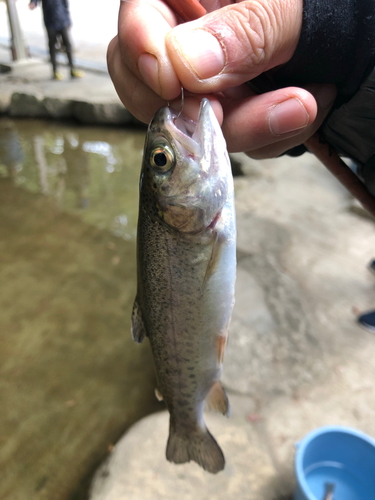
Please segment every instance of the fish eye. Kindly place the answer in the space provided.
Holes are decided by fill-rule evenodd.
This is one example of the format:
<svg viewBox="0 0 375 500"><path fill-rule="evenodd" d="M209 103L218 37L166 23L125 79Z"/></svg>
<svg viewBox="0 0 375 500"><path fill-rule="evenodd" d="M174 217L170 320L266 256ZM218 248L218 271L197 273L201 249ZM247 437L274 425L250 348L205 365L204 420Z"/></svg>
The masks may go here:
<svg viewBox="0 0 375 500"><path fill-rule="evenodd" d="M173 151L170 147L166 146L159 146L152 150L150 157L150 161L151 167L158 171L162 172L166 172L172 168L174 164L175 160L175 156Z"/></svg>

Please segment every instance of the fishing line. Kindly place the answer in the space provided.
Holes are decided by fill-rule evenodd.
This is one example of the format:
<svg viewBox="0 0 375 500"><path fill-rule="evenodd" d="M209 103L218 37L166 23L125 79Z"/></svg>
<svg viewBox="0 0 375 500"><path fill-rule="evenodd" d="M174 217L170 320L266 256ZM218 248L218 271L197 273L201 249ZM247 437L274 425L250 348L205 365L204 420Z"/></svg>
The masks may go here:
<svg viewBox="0 0 375 500"><path fill-rule="evenodd" d="M181 104L180 109L177 115L174 119L174 121L180 117L181 116L184 104L184 89L182 85L181 88ZM167 107L171 108L170 101L167 101Z"/></svg>
<svg viewBox="0 0 375 500"><path fill-rule="evenodd" d="M184 90L182 86L181 87L181 105L180 110L176 118L177 119L179 118L182 112L184 104Z"/></svg>

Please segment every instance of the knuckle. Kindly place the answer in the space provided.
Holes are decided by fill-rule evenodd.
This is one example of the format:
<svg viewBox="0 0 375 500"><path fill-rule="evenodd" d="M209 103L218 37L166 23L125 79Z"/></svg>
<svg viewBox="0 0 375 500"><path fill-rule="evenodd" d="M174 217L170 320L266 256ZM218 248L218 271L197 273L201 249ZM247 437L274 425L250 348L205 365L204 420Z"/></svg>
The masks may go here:
<svg viewBox="0 0 375 500"><path fill-rule="evenodd" d="M228 24L234 35L239 42L239 49L234 60L238 61L242 59L245 66L257 67L266 65L271 57L274 49L275 39L275 33L277 29L278 21L278 17L275 6L271 7L266 1L246 1L233 5L229 12Z"/></svg>

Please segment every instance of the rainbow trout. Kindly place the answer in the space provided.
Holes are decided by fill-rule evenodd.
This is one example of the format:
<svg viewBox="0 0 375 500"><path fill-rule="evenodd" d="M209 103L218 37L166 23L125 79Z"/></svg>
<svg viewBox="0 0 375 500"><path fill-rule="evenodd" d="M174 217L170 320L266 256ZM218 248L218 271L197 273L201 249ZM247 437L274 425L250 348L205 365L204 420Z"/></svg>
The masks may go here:
<svg viewBox="0 0 375 500"><path fill-rule="evenodd" d="M203 416L204 403L225 415L229 415L229 401L219 381L222 369L230 319L233 306L236 265L236 236L233 183L231 168L224 137L208 100L203 98L197 123L183 116L179 116L169 107L160 108L150 123L146 139L140 182L140 196L137 247L138 271L138 288L132 316L132 336L136 342L141 342L146 335L150 340L157 376L157 395L164 400L170 415L170 428L166 452L167 460L176 463L184 463L193 460L209 472L216 473L224 468L225 460L221 449L206 427Z"/></svg>

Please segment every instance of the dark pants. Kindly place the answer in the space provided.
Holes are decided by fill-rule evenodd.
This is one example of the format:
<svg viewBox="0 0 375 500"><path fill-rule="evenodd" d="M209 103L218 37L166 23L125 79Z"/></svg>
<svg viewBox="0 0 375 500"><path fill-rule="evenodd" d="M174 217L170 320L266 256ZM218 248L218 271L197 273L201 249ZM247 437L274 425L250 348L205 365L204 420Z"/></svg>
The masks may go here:
<svg viewBox="0 0 375 500"><path fill-rule="evenodd" d="M50 30L52 29L47 30L48 37L49 43L49 49L51 61L54 73L56 73L57 66L56 63L56 47L57 35L61 36L63 43L65 47L71 71L73 70L72 49L69 36L68 28L66 27L61 30Z"/></svg>

